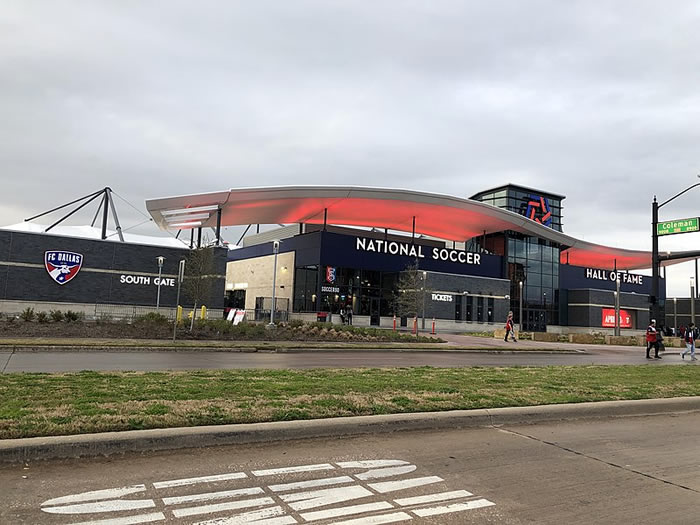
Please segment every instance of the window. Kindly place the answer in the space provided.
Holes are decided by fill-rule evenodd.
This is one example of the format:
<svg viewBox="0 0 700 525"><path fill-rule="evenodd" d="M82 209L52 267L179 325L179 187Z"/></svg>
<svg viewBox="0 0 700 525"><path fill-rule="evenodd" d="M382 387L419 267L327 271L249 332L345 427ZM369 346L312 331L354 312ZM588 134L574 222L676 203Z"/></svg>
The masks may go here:
<svg viewBox="0 0 700 525"><path fill-rule="evenodd" d="M477 321L479 322L483 322L484 318L484 298L482 297L478 297L477 300Z"/></svg>
<svg viewBox="0 0 700 525"><path fill-rule="evenodd" d="M473 297L471 296L467 296L466 299L466 320L469 321L473 321Z"/></svg>
<svg viewBox="0 0 700 525"><path fill-rule="evenodd" d="M494 322L494 298L490 297L489 299L488 297L487 308L487 321L490 323Z"/></svg>

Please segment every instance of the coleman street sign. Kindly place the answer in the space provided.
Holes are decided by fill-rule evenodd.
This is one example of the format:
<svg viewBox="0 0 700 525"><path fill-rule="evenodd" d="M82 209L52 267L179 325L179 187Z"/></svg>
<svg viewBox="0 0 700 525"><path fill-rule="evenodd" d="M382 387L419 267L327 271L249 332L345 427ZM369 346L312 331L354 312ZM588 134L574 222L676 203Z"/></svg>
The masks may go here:
<svg viewBox="0 0 700 525"><path fill-rule="evenodd" d="M697 218L691 218L669 221L657 223L657 233L659 236L700 231L699 219Z"/></svg>

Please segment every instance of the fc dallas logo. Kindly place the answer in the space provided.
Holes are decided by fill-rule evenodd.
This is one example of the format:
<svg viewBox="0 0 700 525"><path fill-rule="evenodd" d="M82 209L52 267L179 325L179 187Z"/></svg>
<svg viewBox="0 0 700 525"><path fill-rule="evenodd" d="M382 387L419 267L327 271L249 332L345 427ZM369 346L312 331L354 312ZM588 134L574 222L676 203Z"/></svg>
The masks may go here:
<svg viewBox="0 0 700 525"><path fill-rule="evenodd" d="M58 251L45 251L45 268L54 281L61 285L65 284L73 279L78 273L82 266L83 258L82 254L72 252Z"/></svg>
<svg viewBox="0 0 700 525"><path fill-rule="evenodd" d="M336 279L336 268L334 267L327 267L326 270L326 282L331 284L335 283Z"/></svg>
<svg viewBox="0 0 700 525"><path fill-rule="evenodd" d="M530 200L527 204L526 217L531 219L546 226L551 226L552 220L552 216L548 200L544 197L540 196L530 195Z"/></svg>

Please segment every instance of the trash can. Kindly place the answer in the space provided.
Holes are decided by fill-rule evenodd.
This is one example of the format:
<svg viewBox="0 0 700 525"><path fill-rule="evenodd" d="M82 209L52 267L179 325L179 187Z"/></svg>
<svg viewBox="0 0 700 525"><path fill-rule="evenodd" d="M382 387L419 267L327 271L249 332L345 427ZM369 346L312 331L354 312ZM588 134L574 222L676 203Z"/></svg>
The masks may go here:
<svg viewBox="0 0 700 525"><path fill-rule="evenodd" d="M328 313L326 312L318 312L317 315L317 322L326 322L327 320Z"/></svg>

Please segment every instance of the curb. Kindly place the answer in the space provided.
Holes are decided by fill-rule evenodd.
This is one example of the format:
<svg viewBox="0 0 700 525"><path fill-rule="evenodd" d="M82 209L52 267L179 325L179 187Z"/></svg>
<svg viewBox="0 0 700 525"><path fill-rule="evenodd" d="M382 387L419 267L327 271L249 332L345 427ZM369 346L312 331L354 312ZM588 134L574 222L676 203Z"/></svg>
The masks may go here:
<svg viewBox="0 0 700 525"><path fill-rule="evenodd" d="M643 416L700 411L700 396L692 397L644 400L593 402L586 403L422 413L348 417L313 420L130 431L80 435L0 440L0 464L16 464L30 461L105 456L123 453L164 451L182 449L331 437L343 437L404 431L461 429L523 424L534 424L558 421Z"/></svg>
<svg viewBox="0 0 700 525"><path fill-rule="evenodd" d="M525 347L517 350L503 347L474 347L446 346L434 348L426 347L415 348L410 346L400 347L361 347L357 348L349 347L317 347L313 346L295 347L254 346L232 347L215 347L199 346L176 347L160 346L156 347L136 346L96 346L62 345L12 346L8 345L4 347L0 346L0 352L11 353L68 352L76 353L81 352L89 352L100 353L104 352L121 353L152 352L202 352L255 353L290 353L323 352L335 353L350 352L381 352L426 353L468 353L547 354L575 354L586 353L586 350L568 349L556 349L536 347L530 348Z"/></svg>

